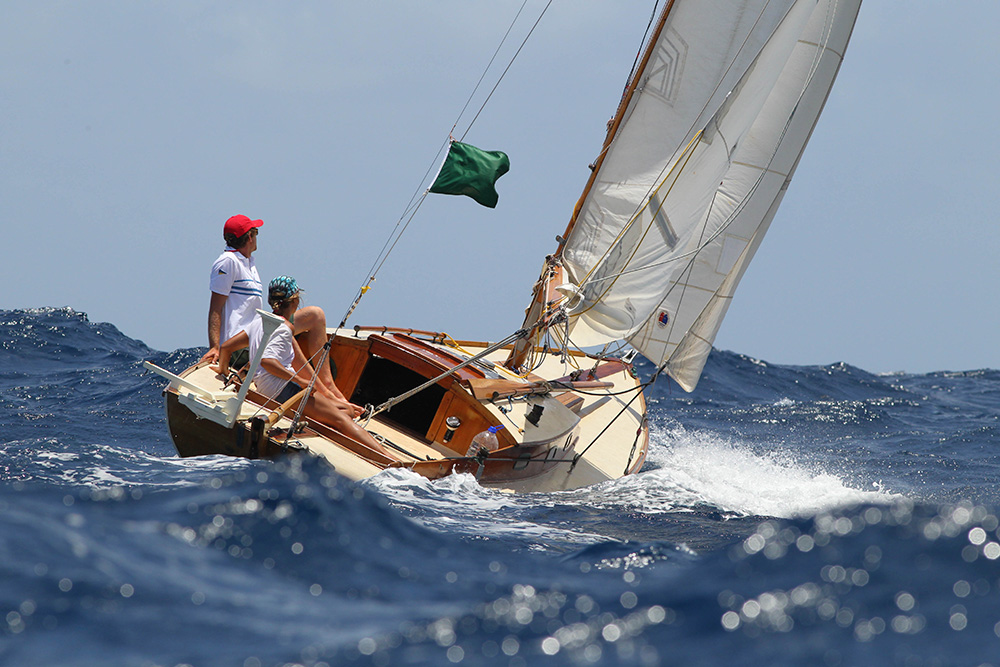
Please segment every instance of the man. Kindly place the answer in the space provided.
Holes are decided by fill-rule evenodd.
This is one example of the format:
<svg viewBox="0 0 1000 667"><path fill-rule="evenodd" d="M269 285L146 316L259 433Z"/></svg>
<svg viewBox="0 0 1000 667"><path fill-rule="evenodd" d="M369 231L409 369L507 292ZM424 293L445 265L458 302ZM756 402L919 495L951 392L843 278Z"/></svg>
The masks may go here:
<svg viewBox="0 0 1000 667"><path fill-rule="evenodd" d="M252 220L244 215L236 215L229 218L224 225L224 238L228 246L212 266L210 281L211 296L208 319L209 350L200 361L217 362L221 342L227 340L246 328L256 316L256 310L262 308L262 285L252 255L257 248L258 228L264 224L261 220Z"/></svg>
<svg viewBox="0 0 1000 667"><path fill-rule="evenodd" d="M257 249L258 230L264 223L260 220L253 220L244 215L234 215L224 224L224 238L228 247L213 264L210 282L211 297L208 320L209 350L200 360L212 363L218 362L220 345L245 329L257 317L256 310L263 307L263 289L252 255ZM306 356L317 364L321 349L328 339L325 312L318 306L308 306L294 313L293 332ZM319 373L319 379L325 386L335 386L329 364L324 364Z"/></svg>

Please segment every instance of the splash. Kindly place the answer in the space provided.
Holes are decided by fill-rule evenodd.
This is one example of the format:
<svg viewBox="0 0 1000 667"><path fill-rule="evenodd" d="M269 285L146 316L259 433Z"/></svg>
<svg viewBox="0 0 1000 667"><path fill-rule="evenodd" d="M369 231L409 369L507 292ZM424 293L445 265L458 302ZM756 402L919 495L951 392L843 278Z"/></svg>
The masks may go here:
<svg viewBox="0 0 1000 667"><path fill-rule="evenodd" d="M904 497L877 487L870 491L858 489L848 481L828 470L823 462L796 459L803 452L779 451L761 451L749 445L730 440L713 433L698 431L690 432L678 425L668 429L653 432L649 460L656 468L639 475L642 486L675 490L677 503L692 506L700 504L745 516L753 515L786 518L809 516L841 507L859 504L889 504Z"/></svg>
<svg viewBox="0 0 1000 667"><path fill-rule="evenodd" d="M647 469L638 474L572 491L543 494L512 495L480 487L471 475L454 475L432 482L407 471L386 471L368 481L415 521L428 528L492 539L520 540L528 544L556 542L586 544L599 540L601 536L581 530L579 525L569 529L552 518L564 512L590 508L625 515L656 515L683 512L708 512L730 518L758 516L785 518L807 517L846 506L862 504L890 504L904 497L878 487L866 491L842 475L831 471L833 462L813 461L801 450L770 451L705 431L689 431L678 424L652 429Z"/></svg>
<svg viewBox="0 0 1000 667"><path fill-rule="evenodd" d="M359 484L374 487L415 522L432 530L480 539L515 541L530 550L544 550L554 543L581 545L602 541L603 536L573 527L553 526L537 514L553 505L552 498L559 494L513 494L482 487L471 474L454 474L432 481L408 470L390 469Z"/></svg>

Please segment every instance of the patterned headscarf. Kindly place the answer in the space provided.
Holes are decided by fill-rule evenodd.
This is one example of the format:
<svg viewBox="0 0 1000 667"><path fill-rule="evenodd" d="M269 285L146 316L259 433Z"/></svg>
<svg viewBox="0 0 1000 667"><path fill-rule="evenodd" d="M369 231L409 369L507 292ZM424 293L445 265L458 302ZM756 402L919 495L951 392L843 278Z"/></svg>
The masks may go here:
<svg viewBox="0 0 1000 667"><path fill-rule="evenodd" d="M273 308L279 306L302 291L294 278L287 276L279 276L270 281L268 292L268 302Z"/></svg>

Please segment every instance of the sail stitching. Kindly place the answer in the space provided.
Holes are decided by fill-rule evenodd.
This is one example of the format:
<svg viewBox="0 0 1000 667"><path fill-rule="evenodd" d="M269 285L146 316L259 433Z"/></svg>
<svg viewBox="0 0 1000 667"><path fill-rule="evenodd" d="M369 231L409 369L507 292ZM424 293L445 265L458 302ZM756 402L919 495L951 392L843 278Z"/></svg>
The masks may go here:
<svg viewBox="0 0 1000 667"><path fill-rule="evenodd" d="M714 98L720 87L739 58L737 57L743 52L746 47L751 35L753 34L756 27L760 22L762 18L766 13L767 8L771 4L771 0L768 0L764 7L759 11L753 25L744 38L742 43L723 74L713 92L707 99L705 104L702 108L701 112L695 115L695 118L699 118L708 106L710 100ZM653 182L646 194L647 198L651 194L656 186L655 183L660 180L664 173L668 168L672 169L675 163L665 164L657 178L653 180ZM617 140L621 132L616 132L615 136L614 136L605 148L601 152L600 157L602 158L609 153ZM637 104L632 104L630 108L627 111L630 119L635 110ZM635 216L640 215L643 205L639 205L632 215ZM618 128L624 127L629 119L623 118ZM607 252L595 264L595 266L604 260L607 255ZM688 128L688 129L686 134L694 131L694 125ZM790 8L785 14L786 18L791 8ZM705 130L700 130L695 135L699 134ZM781 21L779 21L777 25L780 25Z"/></svg>
<svg viewBox="0 0 1000 667"><path fill-rule="evenodd" d="M821 61L824 51L829 51L842 59L840 54L827 48L832 31L833 20L838 2L832 4L832 9L828 10L825 25L825 33L822 45L818 44L812 45L815 49L815 54L809 72L800 91L795 103L772 153L768 161L768 167L763 169L754 185L743 199L739 207L730 215L726 221L712 237L693 252L686 271L692 270L698 254L707 247L732 224L756 192L766 174L770 171L770 167L786 137L797 108L812 82ZM672 293L677 285L676 281L665 293L661 303ZM705 338L689 330L685 335L692 335L710 344ZM758 232L764 223L763 218L755 228L751 238ZM678 304L678 309L683 301L686 291L682 291ZM668 334L668 339L672 333L676 319L671 325L671 330ZM670 357L666 358L665 365L669 366ZM714 296L721 296L716 288ZM681 346L679 342L674 352ZM706 308L712 303L711 298ZM802 39L797 43L805 43ZM746 253L746 248L741 256ZM780 172L772 172L780 175ZM701 318L700 314L696 321Z"/></svg>
<svg viewBox="0 0 1000 667"><path fill-rule="evenodd" d="M616 280L621 276L639 272L651 268L659 267L673 262L682 260L690 257L692 259L706 247L709 245L729 226L735 218L735 214L742 210L742 208L737 208L722 227L706 241L700 242L698 247L686 253L673 257L667 259L662 262L647 265L629 270L623 270L615 274L598 278L591 279L590 277L593 272L604 260L610 252L610 248L595 265L584 277L580 282L581 286L590 279L590 282L600 282L606 280ZM638 207L637 211L633 215L628 224L627 223L623 232L618 235L611 245L612 246L616 245L620 240L624 232L638 217L648 204L648 199L644 199L644 203ZM671 175L672 170L677 166L677 162L664 166L665 171L669 165L671 173L668 173L665 179L656 188L652 193L654 196L665 181ZM704 129L697 133L685 149L685 152L692 149L692 147L697 139L703 134ZM766 167L755 167L761 169L763 173L761 175L750 192L752 194L755 190L765 172L772 171ZM706 223L715 204L714 199L707 209L707 214L705 218ZM706 128L716 121L714 115L706 127ZM777 151L775 150L768 162L768 166L772 161ZM799 96L799 101L804 92L805 88L804 87ZM743 199L744 204L750 196L749 195ZM809 80L811 80L814 71L810 73ZM704 224L702 226L702 235L705 230ZM605 291L605 295L611 287L610 286ZM671 290L668 290L668 293L664 296L668 296ZM718 196L718 191L715 192L716 196ZM746 165L751 167L754 165ZM674 282L675 286L678 283ZM627 266L628 262L624 265ZM730 66L731 69L732 64Z"/></svg>
<svg viewBox="0 0 1000 667"><path fill-rule="evenodd" d="M716 232L696 248L684 254L669 258L663 261L628 270L624 270L615 274L594 279L592 281L601 281L611 279L616 279L622 276L662 266L677 261L689 258L693 261L699 253L707 247L733 223L738 214L748 202L767 173L771 173L787 177L785 173L769 168L778 151L776 146L769 159L766 167L762 167L743 163L738 163L753 168L759 169L761 173L754 185L743 199L741 203L720 227ZM818 65L819 58L815 58L810 72L794 106L797 107L812 80ZM827 33L823 46L815 45L820 53L824 50L834 51L826 48L825 44L829 39L831 21L827 21ZM776 145L780 146L790 125L793 114L789 118ZM714 205L714 199L708 210L709 216ZM679 281L674 281L673 286L679 285ZM644 204L639 210L640 213L646 205ZM706 230L703 225L702 234ZM669 295L671 288L665 296Z"/></svg>
<svg viewBox="0 0 1000 667"><path fill-rule="evenodd" d="M657 213L661 212L666 199L684 169L694 154L693 148L703 133L699 132L692 139L680 157L672 164L671 169L655 189L633 215L598 261L583 277L578 284L582 286L589 282L600 282L607 278L613 279L601 295L594 300L594 304L577 314L587 313L613 286L618 277L625 274L621 272L603 278L590 280L593 273L604 264L605 260L639 218L662 188L674 173L683 158L684 162L677 172L673 182L664 197L660 200ZM632 252L628 261L623 265L628 266L652 226L652 221L646 228Z"/></svg>
<svg viewBox="0 0 1000 667"><path fill-rule="evenodd" d="M600 266L605 264L613 249L619 246L623 237L628 230L635 222L648 205L651 197L655 195L665 182L668 180L681 159L684 158L685 153L690 152L684 162L685 167L694 153L692 147L696 145L696 140L703 135L705 129L701 129L696 134L685 148L685 151L678 160L664 166L660 173L661 177L664 171L670 170L661 182L659 176L654 182L659 181L659 185L651 186L646 196L634 212L629 221L608 248L602 256L592 267L579 283L582 286L588 283L593 284L597 282L603 282L607 280L611 280L603 290L600 296L593 299L591 305L587 308L579 312L573 314L578 316L583 314L596 307L602 298L604 298L613 287L618 278L624 275L655 266L661 265L666 263L659 263L645 267L640 267L632 271L621 270L612 275L596 279L593 276L594 271ZM682 271L681 279L684 275L689 275L693 269L695 260L701 250L711 244L712 240L718 237L718 234L713 234L712 238L704 242L700 242L700 247L690 253L691 260L688 265ZM652 227L654 221L651 221L644 231L639 241L635 244L631 253L628 259L622 266L627 267L633 260L647 234ZM752 27L745 37L736 55L743 52L753 32L754 32ZM759 24L768 6L766 5L758 14L754 23L754 27ZM714 206L714 199L708 210L705 221L702 225L702 235L705 231L705 226ZM727 66L726 73L730 72L739 57L734 57ZM667 298L673 291L677 284L675 282L667 291L664 295L663 299ZM667 261L674 261L682 259L689 255L682 255ZM671 333L676 324L676 320L672 320L670 324L670 329ZM717 85L716 92L725 78L725 74ZM630 113L634 113L635 105L631 106ZM716 122L715 115L708 123ZM662 209L665 201L661 201L659 208ZM785 12L784 18L788 16L788 12ZM678 172L677 179L681 175ZM631 325L635 327L635 321ZM779 21L778 26L783 22ZM719 192L716 192L716 198ZM681 299L683 302L683 293Z"/></svg>
<svg viewBox="0 0 1000 667"><path fill-rule="evenodd" d="M768 167L755 167L761 170L755 183L723 224L706 240L700 241L698 247L684 254L669 258L663 261L629 270L623 270L613 275L590 279L591 281L616 280L621 276L687 259L687 266L683 269L679 280L671 281L671 285L666 291L661 302L670 296L679 287L683 288L679 303L683 302L688 283L683 277L690 274L700 253L709 246L733 224L739 215L753 197L767 173L783 174L770 168L787 133L796 109L809 87L822 59L822 55L826 50L839 56L837 52L826 48L831 35L833 22L830 17L836 14L835 10L828 10L823 45L815 45L815 54L807 76L796 100L792 107L793 111L786 123L771 155L767 162ZM715 200L708 208L709 217L715 205ZM671 323L671 333L676 323L674 319ZM762 220L755 229L754 234L759 230ZM702 224L702 235L707 230Z"/></svg>

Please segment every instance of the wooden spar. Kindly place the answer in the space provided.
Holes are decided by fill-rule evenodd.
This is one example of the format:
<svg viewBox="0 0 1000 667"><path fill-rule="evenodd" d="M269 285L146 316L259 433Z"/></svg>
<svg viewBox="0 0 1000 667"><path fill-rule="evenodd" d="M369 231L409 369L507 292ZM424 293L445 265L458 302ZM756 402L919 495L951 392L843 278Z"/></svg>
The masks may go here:
<svg viewBox="0 0 1000 667"><path fill-rule="evenodd" d="M548 306L559 298L554 288L562 283L563 271L561 264L554 256L548 256L541 274L533 289L533 298L525 312L525 319L521 330L527 330L528 335L516 341L507 358L504 362L504 366L513 372L520 373L530 352L536 347L535 340L538 332L548 326Z"/></svg>
<svg viewBox="0 0 1000 667"><path fill-rule="evenodd" d="M570 220L562 236L555 255L560 257L571 232L575 226L578 217L584 202L593 186L609 149L623 121L626 112L655 49L666 20L674 5L674 0L669 0L663 11L638 68L631 80L617 110L616 114L611 123L602 149L595 163L590 176L581 195L576 204Z"/></svg>
<svg viewBox="0 0 1000 667"><path fill-rule="evenodd" d="M561 257L567 240L575 225L584 202L592 188L608 151L623 121L626 112L655 49L668 16L673 8L675 0L669 0L648 43L640 64L628 85L609 128L604 144L582 194L576 204L570 220L563 234L559 239L559 245L555 254L548 257L540 278L535 284L532 299L525 313L525 318L522 328L529 331L529 335L517 342L504 363L504 367L518 373L524 365L539 329L546 326L546 314L550 300L551 290L549 285L558 273L561 283L562 271Z"/></svg>
<svg viewBox="0 0 1000 667"><path fill-rule="evenodd" d="M488 379L484 378L464 380L462 384L468 387L475 398L480 401L496 400L504 398L538 394L546 394L552 391L559 391L609 389L615 385L611 382L605 382L597 380L547 382L543 381L534 382L525 384L501 379Z"/></svg>

